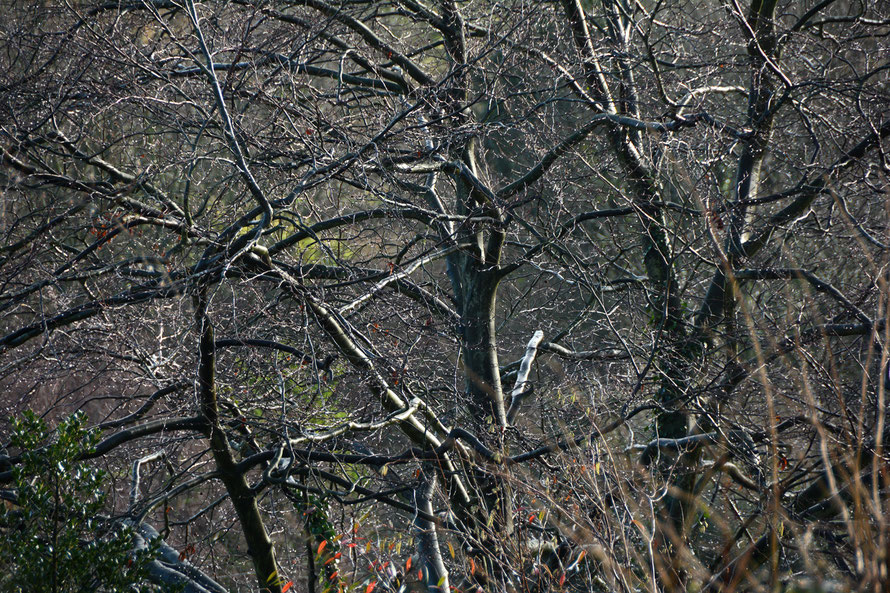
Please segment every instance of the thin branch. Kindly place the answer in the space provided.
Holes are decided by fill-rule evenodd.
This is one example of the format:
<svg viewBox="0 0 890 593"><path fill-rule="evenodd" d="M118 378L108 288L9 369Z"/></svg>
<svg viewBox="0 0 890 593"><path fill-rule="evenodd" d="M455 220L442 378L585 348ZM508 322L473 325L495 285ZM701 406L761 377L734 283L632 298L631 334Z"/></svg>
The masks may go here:
<svg viewBox="0 0 890 593"><path fill-rule="evenodd" d="M742 269L733 271L732 275L739 280L761 280L796 279L805 280L819 292L825 293L843 305L847 310L851 312L863 323L871 324L872 320L860 309L850 301L836 288L829 283L822 280L812 273L806 270L797 268L770 268L766 269Z"/></svg>

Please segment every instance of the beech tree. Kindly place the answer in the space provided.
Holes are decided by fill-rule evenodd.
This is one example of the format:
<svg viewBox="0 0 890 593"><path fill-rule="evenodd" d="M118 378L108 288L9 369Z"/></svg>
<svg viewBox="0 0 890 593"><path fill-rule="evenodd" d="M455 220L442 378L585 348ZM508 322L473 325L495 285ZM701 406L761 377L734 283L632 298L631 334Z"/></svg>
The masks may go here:
<svg viewBox="0 0 890 593"><path fill-rule="evenodd" d="M14 4L3 8L0 97L3 200L0 258L0 379L9 415L31 407L52 422L81 410L104 437L81 458L108 468L109 515L134 534L133 548L154 553L149 575L157 585L179 584L189 591L288 590L681 591L805 587L807 579L878 591L887 580L886 422L888 93L888 6L871 0L676 2L622 0L538 2L372 0L82 1ZM26 452L12 447L0 460L0 480L9 485Z"/></svg>

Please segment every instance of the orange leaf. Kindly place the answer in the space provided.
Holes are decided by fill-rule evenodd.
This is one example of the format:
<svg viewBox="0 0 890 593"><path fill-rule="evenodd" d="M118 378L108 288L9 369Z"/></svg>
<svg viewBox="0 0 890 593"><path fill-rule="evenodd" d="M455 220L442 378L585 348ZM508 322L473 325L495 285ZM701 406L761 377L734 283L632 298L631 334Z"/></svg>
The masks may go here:
<svg viewBox="0 0 890 593"><path fill-rule="evenodd" d="M564 585L566 580L566 576L564 572L560 577L559 581L559 585L562 586Z"/></svg>
<svg viewBox="0 0 890 593"><path fill-rule="evenodd" d="M469 558L470 566L470 571L471 575L475 574L476 569L475 562L473 558Z"/></svg>
<svg viewBox="0 0 890 593"><path fill-rule="evenodd" d="M318 547L316 554L318 556L320 556L322 552L325 548L327 544L327 540L323 540Z"/></svg>
<svg viewBox="0 0 890 593"><path fill-rule="evenodd" d="M366 590L365 588L365 593L371 593L377 585L377 581L373 581L367 585Z"/></svg>
<svg viewBox="0 0 890 593"><path fill-rule="evenodd" d="M282 587L282 593L286 593L293 585L293 580L289 581Z"/></svg>
<svg viewBox="0 0 890 593"><path fill-rule="evenodd" d="M405 572L409 572L412 564L412 559L413 558L409 557L406 562Z"/></svg>
<svg viewBox="0 0 890 593"><path fill-rule="evenodd" d="M423 573L422 569L419 569L417 575L418 573L418 580L423 580Z"/></svg>

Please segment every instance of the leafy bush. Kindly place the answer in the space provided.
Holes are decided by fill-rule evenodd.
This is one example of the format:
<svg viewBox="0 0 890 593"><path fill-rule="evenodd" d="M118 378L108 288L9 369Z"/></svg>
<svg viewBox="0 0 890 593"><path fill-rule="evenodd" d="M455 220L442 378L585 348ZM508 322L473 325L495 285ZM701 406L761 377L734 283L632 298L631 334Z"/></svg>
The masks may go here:
<svg viewBox="0 0 890 593"><path fill-rule="evenodd" d="M147 555L132 552L132 538L127 528L103 515L107 499L107 477L105 472L83 461L83 456L94 448L100 433L86 429L86 417L80 412L61 422L57 430L50 433L44 421L31 412L13 420L11 446L21 452L21 462L14 467L10 495L0 520L0 531L4 532L0 542L0 590L13 592L41 590L50 592L113 591L141 591Z"/></svg>

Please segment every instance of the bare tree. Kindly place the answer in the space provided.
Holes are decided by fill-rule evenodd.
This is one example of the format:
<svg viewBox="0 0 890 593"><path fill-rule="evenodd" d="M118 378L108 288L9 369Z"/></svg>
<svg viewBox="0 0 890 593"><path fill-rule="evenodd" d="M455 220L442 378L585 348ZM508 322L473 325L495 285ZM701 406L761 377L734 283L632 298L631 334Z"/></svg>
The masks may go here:
<svg viewBox="0 0 890 593"><path fill-rule="evenodd" d="M301 574L307 589L546 590L701 590L791 586L808 577L878 590L887 579L885 418L887 265L888 8L881 2L561 2L273 1L208 2L145 0L137 2L53 2L4 8L0 94L4 244L0 250L0 375L11 414L30 406L53 418L82 408L107 435L87 457L130 471L112 511L147 540L164 539L154 578L202 590L255 586L279 593ZM1 460L7 483L20 451Z"/></svg>

